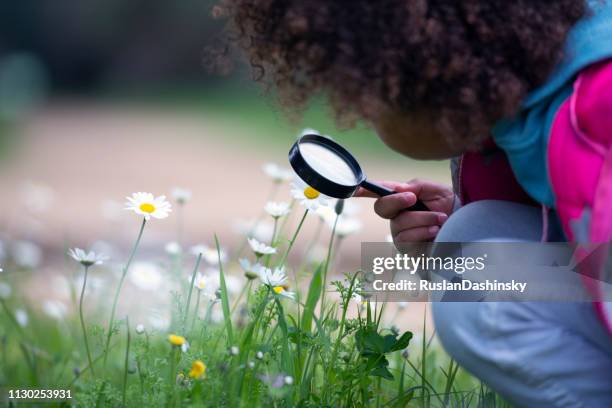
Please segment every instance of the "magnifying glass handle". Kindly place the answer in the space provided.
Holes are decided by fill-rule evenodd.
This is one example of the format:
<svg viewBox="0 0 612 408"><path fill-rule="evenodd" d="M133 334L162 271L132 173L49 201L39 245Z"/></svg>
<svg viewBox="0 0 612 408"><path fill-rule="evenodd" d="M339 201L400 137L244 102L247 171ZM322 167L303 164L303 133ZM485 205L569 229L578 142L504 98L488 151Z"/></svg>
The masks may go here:
<svg viewBox="0 0 612 408"><path fill-rule="evenodd" d="M375 183L366 180L362 182L361 186L367 190L377 194L382 197L397 193L397 192ZM405 209L405 211L431 211L421 200L417 200L417 202L412 206Z"/></svg>

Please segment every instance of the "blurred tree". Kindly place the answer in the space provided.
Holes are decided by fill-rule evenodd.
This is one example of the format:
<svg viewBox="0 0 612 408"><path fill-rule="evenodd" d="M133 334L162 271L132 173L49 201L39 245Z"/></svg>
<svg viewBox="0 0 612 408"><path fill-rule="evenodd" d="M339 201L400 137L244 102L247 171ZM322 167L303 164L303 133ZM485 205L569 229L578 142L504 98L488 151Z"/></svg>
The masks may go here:
<svg viewBox="0 0 612 408"><path fill-rule="evenodd" d="M0 1L0 57L15 52L26 52L35 55L47 69L53 89L84 91L105 87L134 87L181 82L208 81L212 79L201 66L202 51L218 33L223 23L210 18L210 12L215 0L185 0L177 1L155 0L60 0L45 2L36 0Z"/></svg>

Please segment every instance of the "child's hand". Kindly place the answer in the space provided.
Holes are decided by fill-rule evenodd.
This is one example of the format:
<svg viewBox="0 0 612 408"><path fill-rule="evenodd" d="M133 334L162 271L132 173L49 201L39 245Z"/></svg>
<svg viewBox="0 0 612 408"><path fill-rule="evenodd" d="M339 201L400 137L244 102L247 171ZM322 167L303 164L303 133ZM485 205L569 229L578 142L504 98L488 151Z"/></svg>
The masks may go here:
<svg viewBox="0 0 612 408"><path fill-rule="evenodd" d="M354 196L361 197L372 197L377 199L374 205L375 212L381 217L390 220L391 234L396 245L408 242L430 241L436 236L441 226L452 212L455 198L454 192L448 186L428 181L415 179L405 183L389 181L380 181L376 182L398 192L381 198L361 187ZM416 203L418 197L431 211L402 211Z"/></svg>

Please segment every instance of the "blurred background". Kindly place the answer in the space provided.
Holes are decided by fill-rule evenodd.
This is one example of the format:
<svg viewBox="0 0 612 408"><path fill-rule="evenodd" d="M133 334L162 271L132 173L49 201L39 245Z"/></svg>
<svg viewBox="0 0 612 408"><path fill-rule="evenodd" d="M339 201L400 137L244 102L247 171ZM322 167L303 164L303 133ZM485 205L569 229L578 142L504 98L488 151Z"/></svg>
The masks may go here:
<svg viewBox="0 0 612 408"><path fill-rule="evenodd" d="M224 21L210 18L214 1L198 0L167 1L157 0L60 0L49 2L22 0L0 3L0 225L0 265L17 265L37 273L52 272L63 265L66 247L98 245L122 262L136 234L140 219L122 209L125 196L139 190L169 195L174 187L183 187L194 194L184 209L184 225L181 240L185 246L202 243L211 245L215 231L229 252L240 246L246 224L260 215L272 183L262 170L263 163L274 162L287 167L286 152L305 126L332 136L355 153L371 179L405 180L417 177L449 181L447 162L418 163L388 150L365 125L345 132L337 129L323 101L315 101L300 121L290 122L250 78L249 68L236 57L231 74L223 76L212 74L203 66L204 51L221 33ZM375 217L369 201L361 201L358 216L363 227L345 240L339 259L341 272L358 269L360 241L383 241L388 233L387 223ZM178 239L176 212L167 220L150 222L142 246L144 253L161 253L168 242ZM290 201L286 184L277 194L276 199ZM317 226L314 218L307 221L305 234L310 234Z"/></svg>

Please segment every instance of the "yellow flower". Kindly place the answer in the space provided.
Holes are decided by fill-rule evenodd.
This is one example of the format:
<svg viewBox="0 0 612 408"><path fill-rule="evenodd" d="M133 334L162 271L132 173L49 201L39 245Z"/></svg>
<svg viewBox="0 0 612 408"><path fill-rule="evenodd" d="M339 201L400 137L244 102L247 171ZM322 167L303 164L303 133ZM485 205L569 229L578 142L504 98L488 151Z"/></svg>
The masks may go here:
<svg viewBox="0 0 612 408"><path fill-rule="evenodd" d="M182 336L174 334L170 334L168 337L169 342L174 346L182 346L186 343L186 339Z"/></svg>
<svg viewBox="0 0 612 408"><path fill-rule="evenodd" d="M192 364L191 371L190 369L189 376L192 378L198 379L205 375L206 370L207 368L205 364L200 360L195 360Z"/></svg>

